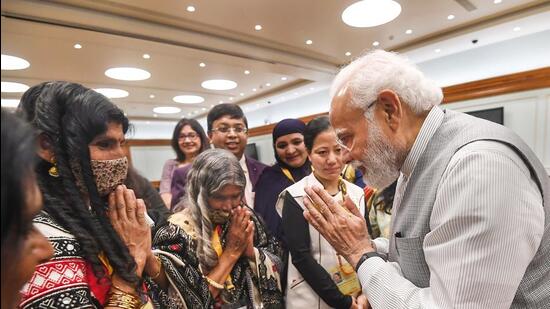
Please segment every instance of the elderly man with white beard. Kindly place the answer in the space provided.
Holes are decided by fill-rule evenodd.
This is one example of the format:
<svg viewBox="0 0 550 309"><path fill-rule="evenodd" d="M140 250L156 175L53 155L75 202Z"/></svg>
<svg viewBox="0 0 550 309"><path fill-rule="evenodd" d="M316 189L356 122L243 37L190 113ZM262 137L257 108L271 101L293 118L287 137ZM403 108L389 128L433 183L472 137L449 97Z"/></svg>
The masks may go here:
<svg viewBox="0 0 550 309"><path fill-rule="evenodd" d="M332 85L330 118L343 147L348 151L352 159L363 166L368 185L381 189L398 179L389 240L379 239L371 240L364 220L349 199L338 204L321 188L307 188L306 210L303 215L357 271L363 290L373 308L550 308L550 185L546 171L531 149L514 133L500 125L438 107L443 97L441 89L428 79L411 62L396 54L378 50L358 58L339 73Z"/></svg>

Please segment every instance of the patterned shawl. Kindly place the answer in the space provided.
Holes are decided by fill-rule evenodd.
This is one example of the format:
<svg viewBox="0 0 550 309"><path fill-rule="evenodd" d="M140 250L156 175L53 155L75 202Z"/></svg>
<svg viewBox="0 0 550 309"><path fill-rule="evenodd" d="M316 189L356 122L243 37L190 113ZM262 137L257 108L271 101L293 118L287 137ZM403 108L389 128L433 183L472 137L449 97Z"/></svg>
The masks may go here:
<svg viewBox="0 0 550 309"><path fill-rule="evenodd" d="M156 308L172 308L182 306L184 301L187 308L214 308L215 300L210 293L208 285L200 269L196 246L194 229L189 210L185 210L172 216L169 220L171 223L159 229L153 240L155 253L160 256L171 286L167 292L157 288L155 283L148 279L147 283L151 291L156 291L152 298ZM265 227L250 208L255 226L254 245L256 249L256 259L252 262L243 257L238 260L230 273L234 289L221 291L225 302L222 308L239 308L245 306L249 308L283 308L283 298L281 290L279 275L283 267L281 261L281 249L277 241L267 232ZM229 222L222 227L221 240L224 247L229 226Z"/></svg>

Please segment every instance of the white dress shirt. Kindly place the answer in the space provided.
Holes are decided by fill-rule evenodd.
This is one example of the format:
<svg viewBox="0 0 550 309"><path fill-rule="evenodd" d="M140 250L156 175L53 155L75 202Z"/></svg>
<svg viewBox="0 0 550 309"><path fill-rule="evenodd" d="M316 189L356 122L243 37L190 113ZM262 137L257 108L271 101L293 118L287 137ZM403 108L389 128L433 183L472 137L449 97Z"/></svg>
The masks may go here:
<svg viewBox="0 0 550 309"><path fill-rule="evenodd" d="M493 141L476 141L465 146L455 153L442 176L430 221L430 232L425 236L423 247L426 262L430 270L430 285L426 288L419 288L403 277L399 265L393 262L385 262L379 257L368 258L360 267L357 273L372 308L509 308L526 269L538 249L544 230L544 213L541 194L527 167L517 153L504 144ZM393 216L399 216L399 205L409 177L433 134L443 119L442 110L434 107L425 121L401 171L394 200ZM376 239L377 250L387 252L387 240Z"/></svg>
<svg viewBox="0 0 550 309"><path fill-rule="evenodd" d="M245 155L243 155L239 161L240 164L245 174L246 181L245 194L245 199L247 203L248 206L253 209L254 207L254 199L255 193L253 192L253 188L248 169L246 162Z"/></svg>

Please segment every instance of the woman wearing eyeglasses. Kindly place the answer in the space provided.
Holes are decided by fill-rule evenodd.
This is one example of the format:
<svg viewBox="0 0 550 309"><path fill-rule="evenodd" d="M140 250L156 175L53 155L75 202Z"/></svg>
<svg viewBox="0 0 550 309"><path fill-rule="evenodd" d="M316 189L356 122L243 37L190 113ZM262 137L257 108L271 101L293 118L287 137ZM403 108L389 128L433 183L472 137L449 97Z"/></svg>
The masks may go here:
<svg viewBox="0 0 550 309"><path fill-rule="evenodd" d="M168 208L170 208L172 196L171 191L171 183L173 174L176 169L184 166L193 162L194 158L203 151L209 148L208 139L201 125L194 119L182 118L177 124L173 132L171 144L176 154L176 158L167 160L163 168L160 184L159 192L164 202Z"/></svg>
<svg viewBox="0 0 550 309"><path fill-rule="evenodd" d="M312 173L283 191L279 196L276 206L277 211L282 218L282 229L283 237L290 254L287 273L286 302L286 308L305 308L309 307L322 308L360 308L364 299L360 294L361 290L359 282L352 266L346 262L318 232L315 228L309 225L303 216L304 205L302 201L308 197L304 191L304 187L321 186L331 194L336 202L343 202L344 198L348 197L357 205L364 205L364 194L361 188L345 180L340 176L343 166L343 151L337 142L336 135L329 123L328 116L316 118L308 123L304 132L304 141L312 167ZM363 213L364 207L360 207Z"/></svg>

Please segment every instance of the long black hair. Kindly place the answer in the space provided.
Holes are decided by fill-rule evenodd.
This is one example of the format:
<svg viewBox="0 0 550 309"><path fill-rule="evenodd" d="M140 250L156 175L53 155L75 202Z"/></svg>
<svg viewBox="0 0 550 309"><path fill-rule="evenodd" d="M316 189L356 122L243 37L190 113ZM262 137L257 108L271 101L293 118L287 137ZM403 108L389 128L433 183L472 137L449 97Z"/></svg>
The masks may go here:
<svg viewBox="0 0 550 309"><path fill-rule="evenodd" d="M171 145L177 156L177 160L180 162L184 162L186 158L185 155L179 146L179 137L182 130L184 126L188 125L200 136L201 146L199 150L199 154L205 150L209 148L208 139L202 127L198 121L194 119L182 118L176 125L174 129L172 138Z"/></svg>
<svg viewBox="0 0 550 309"><path fill-rule="evenodd" d="M33 178L34 169L36 161L36 146L32 129L25 123L2 108L1 115L1 241L2 251L4 251L4 245L9 243L13 246L8 250L14 250L18 244L10 243L12 238L23 234L26 224L24 216L24 210L27 204L26 200L28 192L28 181Z"/></svg>
<svg viewBox="0 0 550 309"><path fill-rule="evenodd" d="M50 144L56 161L59 177L52 177L47 173L52 164L43 160L38 164L37 171L38 182L44 197L44 210L55 220L75 236L80 243L82 256L92 264L94 272L99 279L105 276L104 269L98 255L103 252L118 275L130 283L136 283L140 280L135 273L136 263L122 240L113 228L105 212L107 202L99 196L90 165L90 155L88 146L95 137L106 132L109 123L121 124L124 132L128 131L129 123L122 110L112 103L104 96L79 84L66 82L46 82L30 88L22 97L18 112L24 116ZM76 183L79 177L84 184L80 190ZM85 201L89 198L89 205Z"/></svg>

